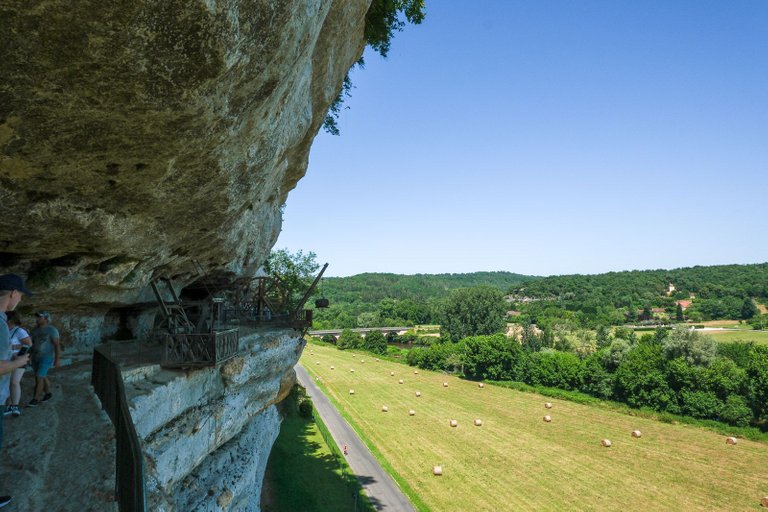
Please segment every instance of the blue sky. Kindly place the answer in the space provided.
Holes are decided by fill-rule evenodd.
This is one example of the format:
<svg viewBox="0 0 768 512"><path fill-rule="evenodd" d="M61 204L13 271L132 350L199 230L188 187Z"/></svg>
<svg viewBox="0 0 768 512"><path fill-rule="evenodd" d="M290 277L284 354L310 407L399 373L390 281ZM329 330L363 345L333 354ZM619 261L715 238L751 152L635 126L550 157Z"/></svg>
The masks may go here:
<svg viewBox="0 0 768 512"><path fill-rule="evenodd" d="M527 274L546 275L768 261L768 1L490 1L427 0L427 20L396 35L387 60L367 51L365 69L352 72L354 89L339 120L339 138L322 133L314 141L308 172L288 197L283 229L275 248L313 250L321 262L329 262L328 276L345 276L364 272L431 273L503 270Z"/></svg>

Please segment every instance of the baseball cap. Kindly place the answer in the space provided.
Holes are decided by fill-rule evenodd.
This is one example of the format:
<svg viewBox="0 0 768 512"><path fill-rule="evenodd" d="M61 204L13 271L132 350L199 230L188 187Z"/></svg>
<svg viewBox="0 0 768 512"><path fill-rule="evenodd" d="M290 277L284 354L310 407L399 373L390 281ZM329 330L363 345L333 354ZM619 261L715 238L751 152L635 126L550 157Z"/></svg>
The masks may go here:
<svg viewBox="0 0 768 512"><path fill-rule="evenodd" d="M46 311L40 311L35 313L35 316L45 318L50 321L51 317L51 316L50 312Z"/></svg>
<svg viewBox="0 0 768 512"><path fill-rule="evenodd" d="M5 274L0 276L0 290L11 291L16 290L21 292L29 296L33 295L31 291L26 288L22 277L16 274Z"/></svg>

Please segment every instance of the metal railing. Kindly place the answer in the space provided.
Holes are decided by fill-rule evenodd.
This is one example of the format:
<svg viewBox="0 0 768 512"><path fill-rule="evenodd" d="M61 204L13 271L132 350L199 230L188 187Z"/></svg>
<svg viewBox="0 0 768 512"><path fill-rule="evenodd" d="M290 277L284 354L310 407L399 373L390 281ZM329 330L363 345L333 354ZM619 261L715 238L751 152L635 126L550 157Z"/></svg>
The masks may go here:
<svg viewBox="0 0 768 512"><path fill-rule="evenodd" d="M200 367L217 365L236 355L239 350L239 332L237 328L220 331L215 331L211 333L166 333L164 337L164 348L161 366L165 368L192 367Z"/></svg>
<svg viewBox="0 0 768 512"><path fill-rule="evenodd" d="M147 512L143 455L138 437L128 408L120 366L99 347L94 347L91 383L105 410L113 423L116 435L116 493L120 512Z"/></svg>
<svg viewBox="0 0 768 512"><path fill-rule="evenodd" d="M307 329L312 326L313 316L313 310L300 310L293 314L289 313L275 314L270 312L266 313L258 314L255 307L242 307L232 307L224 309L223 314L223 321L228 324L258 327L268 326L293 328L299 330Z"/></svg>

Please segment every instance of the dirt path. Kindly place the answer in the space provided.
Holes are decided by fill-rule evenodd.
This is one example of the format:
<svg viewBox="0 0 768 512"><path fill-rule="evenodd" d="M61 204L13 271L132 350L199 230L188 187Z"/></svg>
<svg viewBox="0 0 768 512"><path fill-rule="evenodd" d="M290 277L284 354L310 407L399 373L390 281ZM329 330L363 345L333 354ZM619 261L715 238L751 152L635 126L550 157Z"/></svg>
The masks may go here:
<svg viewBox="0 0 768 512"><path fill-rule="evenodd" d="M315 409L328 428L334 440L340 448L347 444L349 451L347 460L352 470L368 496L375 509L396 512L407 512L415 510L407 498L394 481L379 464L374 457L339 413L315 384L304 368L300 365L295 365L298 380L306 389L313 402Z"/></svg>
<svg viewBox="0 0 768 512"><path fill-rule="evenodd" d="M10 494L14 500L2 511L39 511L86 512L118 511L114 498L114 431L108 417L103 412L90 384L90 362L84 362L51 371L54 398L34 408L24 407L32 397L34 378L30 371L22 379L22 415L17 418L9 416L4 418L4 440L0 458L0 494Z"/></svg>

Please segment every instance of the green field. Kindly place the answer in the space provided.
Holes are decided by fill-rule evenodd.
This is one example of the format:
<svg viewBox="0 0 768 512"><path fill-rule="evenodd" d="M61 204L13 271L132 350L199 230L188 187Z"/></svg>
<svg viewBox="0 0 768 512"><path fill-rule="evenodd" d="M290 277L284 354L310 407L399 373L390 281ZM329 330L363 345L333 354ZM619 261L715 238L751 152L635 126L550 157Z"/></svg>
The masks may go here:
<svg viewBox="0 0 768 512"><path fill-rule="evenodd" d="M738 331L698 331L702 334L712 336L716 341L723 342L735 342L739 341L744 342L753 342L756 344L768 344L768 330L759 331L755 330L740 330Z"/></svg>
<svg viewBox="0 0 768 512"><path fill-rule="evenodd" d="M477 384L441 374L420 370L388 361L376 361L372 355L338 350L328 346L309 344L301 360L363 437L431 511L594 510L646 511L651 510L760 510L760 499L768 494L765 466L768 455L768 444L739 439L737 446L726 445L724 436L700 428L672 424L493 386L480 389ZM432 467L441 464L445 475L432 476ZM630 437L635 428L643 432L640 440ZM612 440L611 448L601 447L602 438ZM459 420L457 429L448 426L451 419ZM482 427L472 426L475 418L483 420ZM551 414L552 423L542 421L544 414ZM546 401L554 403L551 411L543 408ZM416 410L416 416L408 416L408 409Z"/></svg>
<svg viewBox="0 0 768 512"><path fill-rule="evenodd" d="M262 498L262 511L267 512L350 512L368 510L359 498L355 509L355 495L357 484L351 480L345 461L340 466L340 458L333 452L321 434L318 424L311 419L299 417L293 393L282 403L281 408L284 416L279 435L272 449L268 463Z"/></svg>

